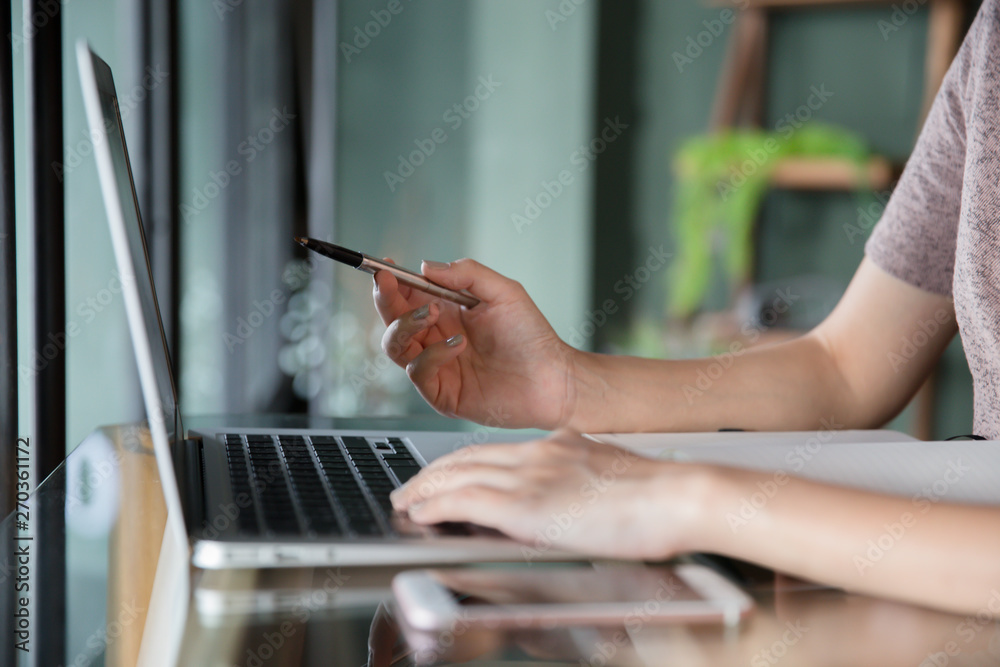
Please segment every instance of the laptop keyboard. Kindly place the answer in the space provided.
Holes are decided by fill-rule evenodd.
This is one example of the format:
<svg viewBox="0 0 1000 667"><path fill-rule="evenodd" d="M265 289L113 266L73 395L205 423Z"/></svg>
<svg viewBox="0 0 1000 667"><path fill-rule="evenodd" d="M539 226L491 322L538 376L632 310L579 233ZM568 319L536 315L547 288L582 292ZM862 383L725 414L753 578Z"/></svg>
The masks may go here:
<svg viewBox="0 0 1000 667"><path fill-rule="evenodd" d="M374 448L365 437L351 437L250 434L227 434L223 437L234 496L252 501L239 512L237 519L239 530L244 535L271 536L371 537L396 535L391 520L393 510L389 498L391 491L418 473L421 466L399 438L376 438Z"/></svg>

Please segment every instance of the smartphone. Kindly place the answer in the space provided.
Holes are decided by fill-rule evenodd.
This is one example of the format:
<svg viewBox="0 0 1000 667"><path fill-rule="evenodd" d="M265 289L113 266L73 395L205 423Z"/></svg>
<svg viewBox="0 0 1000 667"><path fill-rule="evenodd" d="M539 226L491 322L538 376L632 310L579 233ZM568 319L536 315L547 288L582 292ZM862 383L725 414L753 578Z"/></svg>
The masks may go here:
<svg viewBox="0 0 1000 667"><path fill-rule="evenodd" d="M597 569L593 566L534 566L529 569L504 567L418 570L405 571L393 577L392 590L399 610L409 626L422 631L445 631L457 628L546 628L569 625L601 626L637 623L674 624L707 623L734 626L752 612L754 604L750 597L716 572L698 564L681 564L668 567L625 565Z"/></svg>

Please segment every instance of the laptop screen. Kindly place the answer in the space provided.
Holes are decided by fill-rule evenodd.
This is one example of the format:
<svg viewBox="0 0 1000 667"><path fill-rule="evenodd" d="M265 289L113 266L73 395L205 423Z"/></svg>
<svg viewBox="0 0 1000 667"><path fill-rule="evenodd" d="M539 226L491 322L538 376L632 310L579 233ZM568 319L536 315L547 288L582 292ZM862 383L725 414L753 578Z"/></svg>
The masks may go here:
<svg viewBox="0 0 1000 667"><path fill-rule="evenodd" d="M174 664L180 640L169 635L182 632L189 588L187 578L190 552L179 488L171 454L171 445L176 437L182 436L170 363L153 285L111 71L106 63L90 51L82 39L77 45L82 90L119 276L148 419L157 470L167 514L140 651L140 662L154 654L166 664ZM155 633L145 632L151 627L159 628Z"/></svg>
<svg viewBox="0 0 1000 667"><path fill-rule="evenodd" d="M126 275L129 269L119 264L120 279L126 292L132 281L139 296L149 354L156 381L159 405L156 413L147 415L151 421L161 418L172 443L180 426L176 406L176 395L170 361L148 260L148 254L132 178L129 159L123 135L117 98L110 69L105 62L88 51L87 56L93 64L104 131L103 135L92 136L95 144L106 138L114 173L115 199L108 202L108 184L104 184L106 204L110 207L116 201L120 208L131 256L131 275ZM148 414L154 408L147 399L146 405ZM137 333L133 327L133 337Z"/></svg>

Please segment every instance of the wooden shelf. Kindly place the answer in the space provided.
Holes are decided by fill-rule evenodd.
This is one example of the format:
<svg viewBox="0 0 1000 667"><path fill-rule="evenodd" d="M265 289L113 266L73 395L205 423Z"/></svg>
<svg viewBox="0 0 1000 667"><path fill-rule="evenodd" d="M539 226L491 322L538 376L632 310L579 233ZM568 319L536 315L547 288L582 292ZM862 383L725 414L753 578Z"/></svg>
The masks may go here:
<svg viewBox="0 0 1000 667"><path fill-rule="evenodd" d="M771 179L772 185L777 188L807 190L827 190L834 191L867 188L874 190L888 190L892 183L894 170L889 161L881 157L873 157L862 171L854 163L842 158L784 158L774 168Z"/></svg>

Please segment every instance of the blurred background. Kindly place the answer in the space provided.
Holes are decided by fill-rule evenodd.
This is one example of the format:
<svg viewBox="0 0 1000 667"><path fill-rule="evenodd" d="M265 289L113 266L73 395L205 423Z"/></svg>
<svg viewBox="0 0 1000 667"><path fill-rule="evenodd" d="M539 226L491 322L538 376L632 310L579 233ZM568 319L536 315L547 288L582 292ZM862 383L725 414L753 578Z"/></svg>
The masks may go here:
<svg viewBox="0 0 1000 667"><path fill-rule="evenodd" d="M296 412L342 416L429 412L404 375L379 352L383 327L372 307L370 278L301 253L290 237L304 233L418 268L421 259L472 257L523 283L562 337L580 348L661 357L701 356L793 336L817 324L834 306L862 257L864 244L916 139L926 105L979 4L962 0L840 3L666 0L170 0L66 0L63 4L64 46L86 37L114 72L185 414ZM67 262L67 322L77 324L67 343L67 449L100 424L132 421L143 412L83 108L74 51L66 46L63 65ZM957 339L927 388L892 426L927 437L945 437L971 430L971 380ZM36 22L13 3L15 73L25 67L17 39ZM28 235L19 233L19 275L31 275ZM22 373L22 423L29 423L31 371ZM15 126L24 122L24 80L15 78ZM19 222L26 217L27 186L18 170ZM28 322L33 297L26 290L18 301L21 323ZM21 349L22 370L31 368L31 350Z"/></svg>

